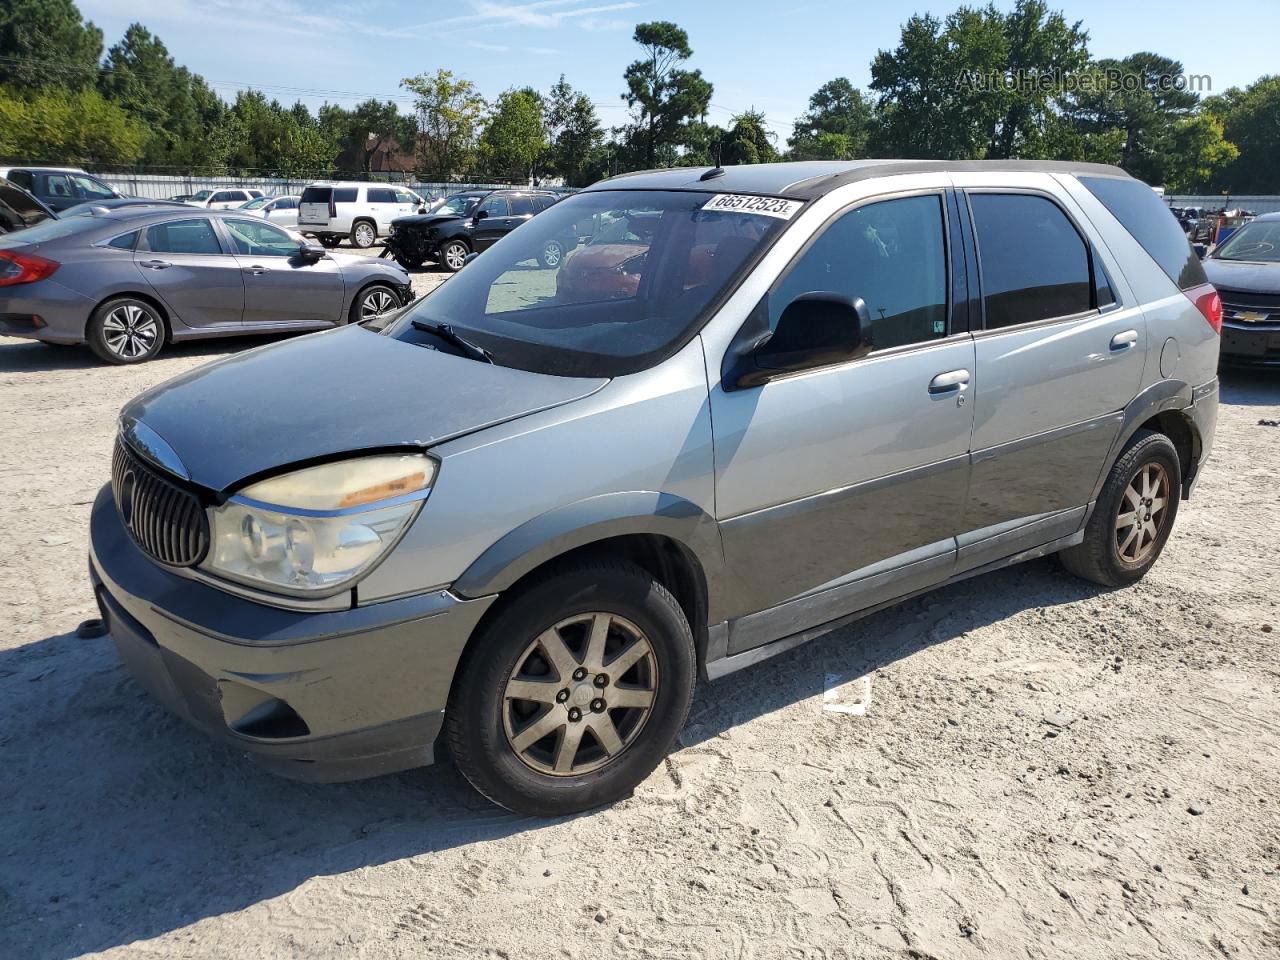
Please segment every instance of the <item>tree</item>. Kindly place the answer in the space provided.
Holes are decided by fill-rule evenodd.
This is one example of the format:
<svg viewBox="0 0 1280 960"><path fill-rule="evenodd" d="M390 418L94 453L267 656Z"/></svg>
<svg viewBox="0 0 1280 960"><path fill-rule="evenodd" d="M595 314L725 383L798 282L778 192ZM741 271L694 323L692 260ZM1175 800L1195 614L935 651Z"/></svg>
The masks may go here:
<svg viewBox="0 0 1280 960"><path fill-rule="evenodd" d="M792 133L788 140L791 159L853 159L865 155L874 120L872 105L848 79L842 77L826 82L810 97L808 112L794 122Z"/></svg>
<svg viewBox="0 0 1280 960"><path fill-rule="evenodd" d="M1218 96L1206 98L1203 104L1204 111L1221 121L1225 138L1238 148L1238 156L1211 174L1210 183L1213 189L1246 194L1280 193L1280 165L1276 162L1280 154L1280 75L1264 76L1243 90L1232 88Z"/></svg>
<svg viewBox="0 0 1280 960"><path fill-rule="evenodd" d="M728 132L722 149L721 164L742 164L772 162L778 160L778 154L772 143L773 135L767 129L767 117L761 112L750 109L732 118L732 126Z"/></svg>
<svg viewBox="0 0 1280 960"><path fill-rule="evenodd" d="M622 97L633 111L634 121L628 134L639 148L648 167L655 166L665 147L669 153L685 141L688 123L705 118L713 89L698 70L679 69L692 55L686 31L667 20L638 24L632 37L643 49L645 57L632 63L624 73L628 91Z"/></svg>
<svg viewBox="0 0 1280 960"><path fill-rule="evenodd" d="M412 150L416 131L413 118L400 113L394 101L380 101L370 98L349 111L337 106L326 104L320 109L320 125L338 146L339 153L353 158L363 172L370 172L377 154L401 150Z"/></svg>
<svg viewBox="0 0 1280 960"><path fill-rule="evenodd" d="M560 175L569 186L585 186L597 179L600 171L596 169L604 137L594 105L588 96L572 89L562 74L559 81L553 85L545 102L545 123L550 144L546 162L551 173Z"/></svg>
<svg viewBox="0 0 1280 960"><path fill-rule="evenodd" d="M130 25L121 41L110 48L100 74L99 87L106 97L116 103L151 130L143 159L146 163L189 167L203 160L206 152L205 139L212 128L220 121L224 106L200 77L177 65L161 41L139 24Z"/></svg>
<svg viewBox="0 0 1280 960"><path fill-rule="evenodd" d="M1162 135L1158 150L1163 161L1160 165L1161 176L1158 182L1172 192L1185 192L1206 187L1214 171L1228 167L1240 154L1237 146L1225 139L1223 121L1208 113L1177 119Z"/></svg>
<svg viewBox="0 0 1280 960"><path fill-rule="evenodd" d="M465 175L475 163L477 134L486 104L472 83L464 79L455 79L451 71L441 69L434 74L423 73L403 80L400 85L414 95L419 137L417 148L419 172L425 176L447 178Z"/></svg>
<svg viewBox="0 0 1280 960"><path fill-rule="evenodd" d="M90 86L73 91L53 88L35 93L29 98L21 98L0 90L0 155L25 157L34 162L78 164L133 164L140 158L149 135L148 129Z"/></svg>
<svg viewBox="0 0 1280 960"><path fill-rule="evenodd" d="M509 90L500 95L480 139L480 155L486 172L491 175L528 182L532 180L537 163L547 149L547 140L541 98L535 93L525 90Z"/></svg>
<svg viewBox="0 0 1280 960"><path fill-rule="evenodd" d="M103 43L102 31L90 22L85 22L73 0L6 0L0 8L0 84L18 92L54 87L77 89L94 83Z"/></svg>

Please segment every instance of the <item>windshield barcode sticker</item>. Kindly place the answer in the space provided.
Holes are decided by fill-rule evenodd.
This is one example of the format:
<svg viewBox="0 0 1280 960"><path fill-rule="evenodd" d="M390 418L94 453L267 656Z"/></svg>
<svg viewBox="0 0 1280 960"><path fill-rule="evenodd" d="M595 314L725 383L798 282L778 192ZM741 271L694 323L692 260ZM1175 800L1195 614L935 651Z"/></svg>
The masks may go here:
<svg viewBox="0 0 1280 960"><path fill-rule="evenodd" d="M785 220L789 220L803 205L803 201L761 196L720 194L711 198L701 209L708 211L745 213L767 216Z"/></svg>

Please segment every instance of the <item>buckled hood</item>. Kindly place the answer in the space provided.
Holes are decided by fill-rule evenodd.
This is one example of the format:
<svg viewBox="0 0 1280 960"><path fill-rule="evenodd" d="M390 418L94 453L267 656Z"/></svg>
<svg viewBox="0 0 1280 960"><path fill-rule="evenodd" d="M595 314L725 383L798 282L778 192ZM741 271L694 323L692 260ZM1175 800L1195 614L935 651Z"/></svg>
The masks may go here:
<svg viewBox="0 0 1280 960"><path fill-rule="evenodd" d="M517 370L467 359L380 335L360 327L346 327L242 352L175 378L135 398L121 412L130 442L154 436L163 444L172 471L214 491L229 492L245 481L300 463L399 447L419 449L588 396L608 382L602 379L567 378Z"/></svg>

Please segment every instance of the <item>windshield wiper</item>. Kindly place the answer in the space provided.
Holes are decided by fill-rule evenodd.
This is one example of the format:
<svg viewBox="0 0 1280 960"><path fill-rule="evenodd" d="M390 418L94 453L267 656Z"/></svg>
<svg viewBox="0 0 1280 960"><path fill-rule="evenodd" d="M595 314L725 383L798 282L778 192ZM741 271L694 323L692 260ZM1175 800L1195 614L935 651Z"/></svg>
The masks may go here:
<svg viewBox="0 0 1280 960"><path fill-rule="evenodd" d="M460 349L468 356L475 360L492 364L494 360L489 351L466 339L454 331L451 325L446 323L433 323L419 319L415 319L410 322L415 329L432 334L452 344Z"/></svg>

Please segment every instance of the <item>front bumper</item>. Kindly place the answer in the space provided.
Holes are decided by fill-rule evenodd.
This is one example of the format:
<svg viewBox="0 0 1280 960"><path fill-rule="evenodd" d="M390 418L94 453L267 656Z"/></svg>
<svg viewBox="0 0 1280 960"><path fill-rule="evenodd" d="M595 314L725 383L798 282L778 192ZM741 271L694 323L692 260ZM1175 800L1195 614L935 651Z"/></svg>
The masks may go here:
<svg viewBox="0 0 1280 960"><path fill-rule="evenodd" d="M445 590L337 611L295 611L259 604L164 568L141 552L122 527L109 487L102 488L91 515L90 571L98 604L123 663L143 687L170 710L207 733L242 749L269 770L295 779L321 781L356 779L430 764L454 671L466 642L494 598L462 600Z"/></svg>
<svg viewBox="0 0 1280 960"><path fill-rule="evenodd" d="M1280 366L1280 326L1273 324L1255 326L1224 321L1221 333L1220 360L1229 365L1275 367Z"/></svg>

